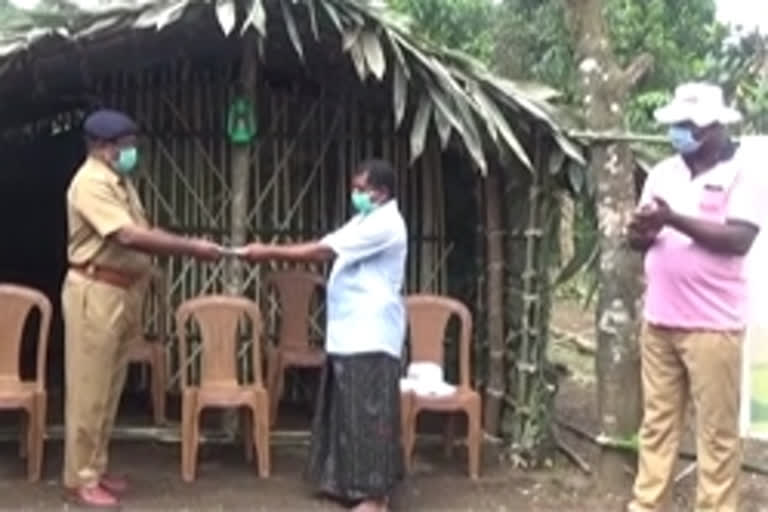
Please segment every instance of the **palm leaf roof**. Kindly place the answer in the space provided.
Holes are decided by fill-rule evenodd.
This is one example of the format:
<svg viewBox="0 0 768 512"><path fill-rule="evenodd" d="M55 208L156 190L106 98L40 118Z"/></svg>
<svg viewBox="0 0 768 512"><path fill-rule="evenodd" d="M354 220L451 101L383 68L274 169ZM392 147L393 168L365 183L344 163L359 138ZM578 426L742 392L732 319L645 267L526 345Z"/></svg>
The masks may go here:
<svg viewBox="0 0 768 512"><path fill-rule="evenodd" d="M534 123L545 128L562 151L573 161L583 163L582 148L567 137L550 102L558 93L545 86L511 81L492 74L484 65L464 54L436 45L412 31L409 20L391 10L380 0L40 0L36 8L22 10L7 3L0 5L0 84L11 83L36 66L42 66L36 57L57 48L72 46L98 52L100 40L125 34L128 42L143 34L158 33L202 16L216 20L221 31L228 39L255 31L261 45L275 37L286 38L299 61L308 64L310 50L319 48L330 39L335 40L337 52L348 57L361 84L386 84L396 127L410 130L411 157L415 159L423 152L430 127L434 129L444 146L456 135L482 173L487 169L489 149L501 154L513 154L529 169L533 168L532 160L525 148L523 133ZM0 103L11 100L24 84L15 88L0 88Z"/></svg>

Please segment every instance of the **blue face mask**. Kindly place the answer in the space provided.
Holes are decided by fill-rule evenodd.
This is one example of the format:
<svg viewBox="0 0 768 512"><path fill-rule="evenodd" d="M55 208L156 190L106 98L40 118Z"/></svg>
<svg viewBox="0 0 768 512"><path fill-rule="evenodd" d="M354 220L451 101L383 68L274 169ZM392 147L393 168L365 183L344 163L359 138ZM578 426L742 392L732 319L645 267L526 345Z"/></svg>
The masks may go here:
<svg viewBox="0 0 768 512"><path fill-rule="evenodd" d="M117 170L123 174L131 174L136 168L138 161L138 152L136 146L132 146L120 149L116 163Z"/></svg>
<svg viewBox="0 0 768 512"><path fill-rule="evenodd" d="M694 153L700 149L702 145L702 142L696 140L691 129L689 128L678 126L673 126L669 128L668 135L669 140L675 149L680 153L684 155Z"/></svg>

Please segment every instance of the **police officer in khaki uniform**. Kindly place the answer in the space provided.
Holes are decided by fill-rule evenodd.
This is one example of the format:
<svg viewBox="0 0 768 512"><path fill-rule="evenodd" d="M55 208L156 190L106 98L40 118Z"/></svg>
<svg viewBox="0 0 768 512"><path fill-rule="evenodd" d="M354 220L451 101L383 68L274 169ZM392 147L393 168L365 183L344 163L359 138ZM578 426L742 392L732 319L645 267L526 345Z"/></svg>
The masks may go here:
<svg viewBox="0 0 768 512"><path fill-rule="evenodd" d="M63 482L80 504L101 507L119 506L117 495L126 490L126 481L107 474L107 457L108 443L126 376L128 347L138 338L141 328L141 304L151 266L150 254L184 254L210 261L221 257L222 247L204 240L181 237L150 227L131 178L137 164L136 125L126 114L109 110L101 110L89 116L84 125L89 155L74 177L67 194L69 228L68 253L70 268L63 286L63 311L65 323L66 389L66 438Z"/></svg>

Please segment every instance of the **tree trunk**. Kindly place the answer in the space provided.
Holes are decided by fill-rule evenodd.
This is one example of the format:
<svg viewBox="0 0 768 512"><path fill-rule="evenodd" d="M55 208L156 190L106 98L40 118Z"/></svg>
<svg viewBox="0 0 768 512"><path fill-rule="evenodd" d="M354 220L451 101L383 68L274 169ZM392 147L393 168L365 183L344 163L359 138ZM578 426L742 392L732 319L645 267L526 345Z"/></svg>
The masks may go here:
<svg viewBox="0 0 768 512"><path fill-rule="evenodd" d="M485 215L486 237L486 251L488 260L487 277L487 334L489 342L488 365L488 379L486 388L484 421L485 431L492 436L498 436L501 408L505 387L504 362L505 356L504 321L504 255L501 201L502 188L500 178L501 169L493 167L484 179L486 207Z"/></svg>
<svg viewBox="0 0 768 512"><path fill-rule="evenodd" d="M598 303L596 316L597 344L596 370L598 381L598 407L601 432L609 441L627 441L636 434L641 416L638 339L642 271L640 257L630 251L625 241L624 229L630 220L635 206L632 151L627 143L611 142L597 142L591 149L591 167L597 182L596 200L598 213L600 254ZM587 124L592 131L622 130L623 124L623 109L631 89L652 64L652 57L645 55L638 56L625 70L620 68L610 45L603 15L603 2L599 0L567 0L567 14L582 77L582 86ZM628 478L635 470L634 460L629 459L617 450L605 445L601 453L599 468L600 481L607 491L625 492L630 483Z"/></svg>

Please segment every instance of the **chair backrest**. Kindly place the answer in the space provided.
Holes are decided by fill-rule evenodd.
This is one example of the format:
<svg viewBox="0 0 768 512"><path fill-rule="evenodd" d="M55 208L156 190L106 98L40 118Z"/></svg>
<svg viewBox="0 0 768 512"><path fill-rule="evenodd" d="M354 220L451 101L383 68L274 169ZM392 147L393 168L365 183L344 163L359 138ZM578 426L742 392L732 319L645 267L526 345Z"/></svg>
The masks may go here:
<svg viewBox="0 0 768 512"><path fill-rule="evenodd" d="M296 350L305 350L309 347L310 317L310 306L313 298L318 289L324 287L325 281L323 277L315 273L301 270L284 270L269 272L265 277L265 286L272 287L276 290L281 312L278 337L278 345L284 348L290 348Z"/></svg>
<svg viewBox="0 0 768 512"><path fill-rule="evenodd" d="M459 353L459 386L468 387L470 382L470 341L472 329L472 317L467 307L457 300L442 296L423 294L407 296L406 302L410 332L410 361L415 362L432 362L444 366L444 346L445 332L449 321L453 316L457 316L460 322Z"/></svg>
<svg viewBox="0 0 768 512"><path fill-rule="evenodd" d="M36 377L37 389L42 392L45 388L47 350L52 309L51 303L43 293L27 287L9 284L0 284L0 382L17 382L21 381L19 367L23 330L29 315L35 307L40 313L40 322L38 331Z"/></svg>
<svg viewBox="0 0 768 512"><path fill-rule="evenodd" d="M233 386L238 385L238 373L237 369L239 330L240 321L245 319L250 320L252 331L253 371L253 383L259 387L263 386L260 343L263 325L262 317L257 304L250 300L240 297L217 295L193 298L185 302L178 308L175 318L179 344L180 364L182 387L189 387L187 367L190 358L186 341L187 337L187 325L190 319L194 320L199 328L201 340L201 358L200 387Z"/></svg>

